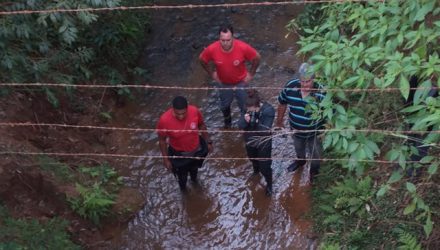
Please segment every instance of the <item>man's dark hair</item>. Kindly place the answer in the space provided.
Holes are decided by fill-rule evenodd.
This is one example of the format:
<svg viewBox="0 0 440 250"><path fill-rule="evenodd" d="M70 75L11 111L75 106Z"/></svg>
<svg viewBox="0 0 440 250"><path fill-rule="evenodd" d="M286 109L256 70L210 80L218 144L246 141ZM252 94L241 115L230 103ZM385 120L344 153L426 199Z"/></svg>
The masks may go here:
<svg viewBox="0 0 440 250"><path fill-rule="evenodd" d="M254 89L251 89L247 91L248 95L246 99L246 106L249 107L259 106L261 99L260 99L258 91Z"/></svg>
<svg viewBox="0 0 440 250"><path fill-rule="evenodd" d="M234 34L232 25L223 25L221 26L220 26L219 30L219 34L222 33L227 33L229 31L232 33L230 34Z"/></svg>
<svg viewBox="0 0 440 250"><path fill-rule="evenodd" d="M182 96L178 96L173 99L172 104L173 108L179 110L186 109L188 107L188 103L186 98Z"/></svg>

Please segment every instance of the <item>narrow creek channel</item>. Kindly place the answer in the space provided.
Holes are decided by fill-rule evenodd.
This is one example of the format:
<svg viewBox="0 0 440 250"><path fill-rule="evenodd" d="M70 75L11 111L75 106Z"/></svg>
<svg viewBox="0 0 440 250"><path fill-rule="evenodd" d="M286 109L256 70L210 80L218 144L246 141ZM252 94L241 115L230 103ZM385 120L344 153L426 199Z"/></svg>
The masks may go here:
<svg viewBox="0 0 440 250"><path fill-rule="evenodd" d="M117 243L119 249L309 249L314 249L314 242L309 238L311 223L304 217L310 208L310 189L307 169L300 170L293 174L286 171L289 161L274 160L272 167L274 171L274 195L267 198L264 193L264 178L252 176L251 162L244 160L208 160L198 174L201 187L197 188L188 183L189 193L184 195L180 192L174 176L166 171L160 159L144 159L134 160L126 169L127 183L141 191L146 201L144 208L131 220ZM143 66L151 70L151 84L188 87L201 87L212 86L208 77L199 64L197 58L203 47L216 40L218 25L228 22L233 24L237 38L248 42L260 52L262 60L252 85L282 87L291 77L301 61L294 55L298 49L296 42L297 38L293 33L286 37L285 25L302 11L302 5L279 6L159 10L152 12L152 30L142 58ZM171 99L177 95L185 95L192 104L200 107L209 129L217 130L222 127L222 115L218 108L216 92L212 90L154 90L146 92L142 99L117 111L117 117L123 117L130 127L154 128L159 117L170 105ZM211 133L215 148L212 157L246 157L242 136L237 133ZM135 133L121 141L128 153L145 155L160 155L156 133ZM273 140L273 157L295 157L290 137L278 137ZM276 107L278 90L261 92L262 96ZM238 120L238 106L234 103L233 120ZM226 1L201 1L196 4L221 3ZM184 4L188 1L167 1L167 4Z"/></svg>

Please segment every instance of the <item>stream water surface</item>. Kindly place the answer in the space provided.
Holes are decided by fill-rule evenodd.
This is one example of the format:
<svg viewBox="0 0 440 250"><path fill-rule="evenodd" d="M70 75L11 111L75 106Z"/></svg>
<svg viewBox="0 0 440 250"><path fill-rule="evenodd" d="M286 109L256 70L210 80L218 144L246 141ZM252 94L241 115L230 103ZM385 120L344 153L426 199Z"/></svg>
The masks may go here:
<svg viewBox="0 0 440 250"><path fill-rule="evenodd" d="M314 242L310 238L310 222L305 218L310 206L310 192L307 167L294 173L285 172L290 160L274 160L272 167L274 172L274 195L267 198L264 193L265 182L262 177L252 176L251 162L244 160L207 160L199 173L200 187L194 186L188 181L189 193L182 194L173 175L166 171L160 159L143 158L132 162L126 168L126 183L141 191L146 201L144 208L132 219L118 242L118 249L314 249ZM261 53L262 60L252 85L257 86L268 86L281 87L291 78L300 61L295 55L297 48L296 42L297 38L293 33L286 37L285 25L304 8L298 5L255 7L186 9L176 10L158 10L152 12L152 28L142 59L142 65L151 70L151 85L201 87L212 86L210 80L198 62L198 56L203 47L216 40L218 25L227 22L234 24L236 37L249 43ZM221 129L223 120L215 90L174 90L148 90L140 100L117 111L117 117L123 117L131 127L154 128L159 117L170 105L171 99L177 95L185 95L192 104L200 107L209 129L216 130ZM241 134L212 132L215 149L211 157L246 157ZM133 134L121 140L120 146L133 154L147 155L160 155L156 133L146 132ZM286 137L275 137L273 141L273 156L279 158L295 157L291 139ZM278 90L265 90L260 94L276 108ZM193 4L222 3L226 1L192 1ZM233 120L238 120L238 108L234 102ZM185 4L187 1L168 1L167 4Z"/></svg>

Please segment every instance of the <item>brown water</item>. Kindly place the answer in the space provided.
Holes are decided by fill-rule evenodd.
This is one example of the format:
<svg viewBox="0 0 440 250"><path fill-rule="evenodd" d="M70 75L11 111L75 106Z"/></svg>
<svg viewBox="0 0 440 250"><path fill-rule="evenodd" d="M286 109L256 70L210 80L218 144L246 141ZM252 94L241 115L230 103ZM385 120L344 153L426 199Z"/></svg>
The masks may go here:
<svg viewBox="0 0 440 250"><path fill-rule="evenodd" d="M300 170L294 174L285 172L290 161L275 160L272 165L274 172L274 195L269 198L264 195L265 182L262 177L251 177L252 169L250 161L208 160L199 173L201 187L194 187L188 181L189 193L184 195L180 192L175 178L165 170L160 159L140 159L131 162L127 169L126 181L129 185L140 189L146 200L146 205L129 224L118 243L120 249L224 249L314 249L314 242L308 238L310 231L310 222L304 218L310 207L308 169ZM302 6L291 6L238 8L230 9L220 8L181 10L161 10L153 12L153 31L144 52L143 64L152 70L151 84L166 84L170 86L211 86L206 74L197 62L198 55L204 46L217 39L217 25L227 20L233 23L237 37L251 44L262 54L262 61L254 82L255 86L281 86L293 76L291 69L297 68L299 62L295 55L297 48L295 42L297 38L292 34L286 39L285 25L302 10ZM122 120L129 121L129 126L134 127L154 128L161 113L167 109L172 98L176 95L186 95L190 102L200 107L209 129L219 129L223 125L215 91L173 90L151 90L143 95L143 99L120 110L115 114ZM120 147L133 154L160 155L156 133L139 133L120 138ZM215 148L212 157L245 157L244 142L239 134L212 133ZM273 157L294 157L291 138L276 137L273 141ZM276 107L278 90L262 92L263 97ZM234 102L234 120L238 119L238 109ZM197 3L218 3L222 1L201 1ZM173 2L177 4L184 4L183 0Z"/></svg>

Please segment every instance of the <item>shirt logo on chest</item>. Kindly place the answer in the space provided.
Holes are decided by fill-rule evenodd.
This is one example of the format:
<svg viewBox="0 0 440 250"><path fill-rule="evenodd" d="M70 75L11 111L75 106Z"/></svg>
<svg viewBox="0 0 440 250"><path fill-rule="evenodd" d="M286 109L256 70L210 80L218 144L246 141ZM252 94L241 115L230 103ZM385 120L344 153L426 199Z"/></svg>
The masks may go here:
<svg viewBox="0 0 440 250"><path fill-rule="evenodd" d="M195 122L191 122L190 124L190 128L193 130L197 128L195 127L197 127Z"/></svg>
<svg viewBox="0 0 440 250"><path fill-rule="evenodd" d="M238 60L234 60L233 63L234 66L238 66L240 63L240 61Z"/></svg>

